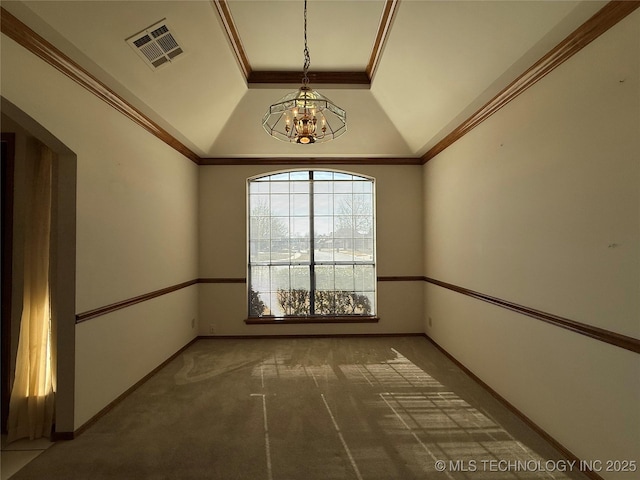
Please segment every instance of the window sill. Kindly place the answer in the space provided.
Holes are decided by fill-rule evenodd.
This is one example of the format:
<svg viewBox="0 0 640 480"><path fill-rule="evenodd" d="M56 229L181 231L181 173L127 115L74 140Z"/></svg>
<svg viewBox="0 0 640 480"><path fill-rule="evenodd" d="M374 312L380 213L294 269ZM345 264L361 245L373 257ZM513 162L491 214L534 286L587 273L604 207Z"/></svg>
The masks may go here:
<svg viewBox="0 0 640 480"><path fill-rule="evenodd" d="M380 319L376 316L356 315L344 315L340 316L302 316L280 317L265 316L263 317L250 317L245 320L245 324L251 325L254 324L323 324L346 323L377 323Z"/></svg>

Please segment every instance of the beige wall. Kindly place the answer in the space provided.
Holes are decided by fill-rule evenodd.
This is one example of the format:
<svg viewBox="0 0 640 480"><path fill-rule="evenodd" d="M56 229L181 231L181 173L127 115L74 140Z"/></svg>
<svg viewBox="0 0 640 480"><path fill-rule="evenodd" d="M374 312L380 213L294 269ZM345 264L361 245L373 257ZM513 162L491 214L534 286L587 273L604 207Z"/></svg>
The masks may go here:
<svg viewBox="0 0 640 480"><path fill-rule="evenodd" d="M79 391L76 397L76 427L82 425L103 408L195 337L197 328L191 329L191 320L197 318L197 286L192 286L88 321L78 324L76 330L76 384Z"/></svg>
<svg viewBox="0 0 640 480"><path fill-rule="evenodd" d="M433 278L639 339L640 330L640 15L637 11L424 166L425 244L425 274ZM426 332L454 356L581 459L638 459L640 448L640 365L638 355L429 284L426 290ZM599 472L605 478L637 478L633 475Z"/></svg>
<svg viewBox="0 0 640 480"><path fill-rule="evenodd" d="M320 325L290 325L248 326L243 323L246 316L246 284L200 284L200 335L240 335L348 333L410 333L422 331L422 284L418 282L378 282L378 314L381 321L377 324ZM247 269L246 236L246 182L248 178L260 174L289 168L285 166L200 166L200 212L200 278L245 278ZM410 276L421 275L422 265L422 208L419 200L422 196L421 166L328 166L327 168L367 175L376 178L377 276ZM305 168L303 164L291 168Z"/></svg>
<svg viewBox="0 0 640 480"><path fill-rule="evenodd" d="M77 155L76 314L193 279L197 277L197 166L151 135L66 77L3 35L2 40L2 95L49 131ZM197 285L184 290L82 323L76 329L75 429L81 425L196 335L191 321L196 317Z"/></svg>

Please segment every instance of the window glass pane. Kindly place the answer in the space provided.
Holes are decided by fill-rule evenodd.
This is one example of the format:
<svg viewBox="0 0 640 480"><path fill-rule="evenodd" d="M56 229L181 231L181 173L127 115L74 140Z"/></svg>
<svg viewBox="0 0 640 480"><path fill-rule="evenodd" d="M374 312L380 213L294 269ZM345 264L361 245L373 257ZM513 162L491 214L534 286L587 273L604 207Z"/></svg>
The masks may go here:
<svg viewBox="0 0 640 480"><path fill-rule="evenodd" d="M359 237L354 239L354 262L373 262L373 238L368 238Z"/></svg>
<svg viewBox="0 0 640 480"><path fill-rule="evenodd" d="M270 259L269 244L270 246L269 240L252 240L250 243L250 261L253 263L264 262L268 262Z"/></svg>
<svg viewBox="0 0 640 480"><path fill-rule="evenodd" d="M252 239L264 239L270 237L270 217L250 217L250 234Z"/></svg>
<svg viewBox="0 0 640 480"><path fill-rule="evenodd" d="M314 254L316 262L330 262L334 260L334 249L333 241L332 237L322 237L318 238L316 237L314 244Z"/></svg>
<svg viewBox="0 0 640 480"><path fill-rule="evenodd" d="M313 179L316 180L332 180L334 177L334 172L318 171L314 171L313 174Z"/></svg>
<svg viewBox="0 0 640 480"><path fill-rule="evenodd" d="M292 227L291 236L293 238L306 238L308 244L309 232L309 217L291 217L291 229Z"/></svg>
<svg viewBox="0 0 640 480"><path fill-rule="evenodd" d="M308 193L309 191L309 182L307 181L299 181L295 182L291 182L291 192L298 193Z"/></svg>
<svg viewBox="0 0 640 480"><path fill-rule="evenodd" d="M270 310L268 309L267 304L264 299L269 297L269 292L264 292L256 291L250 288L249 295L249 316L254 317L268 315Z"/></svg>
<svg viewBox="0 0 640 480"><path fill-rule="evenodd" d="M319 315L327 315L336 314L336 294L335 290L321 290L317 289L314 293L315 307L314 314Z"/></svg>
<svg viewBox="0 0 640 480"><path fill-rule="evenodd" d="M294 194L290 196L291 200L291 215L296 216L302 216L309 217L309 194Z"/></svg>
<svg viewBox="0 0 640 480"><path fill-rule="evenodd" d="M287 266L271 266L271 278L270 291L276 291L279 289L290 290L290 268L287 264Z"/></svg>
<svg viewBox="0 0 640 480"><path fill-rule="evenodd" d="M310 290L310 284L309 267L295 265L291 267L291 290Z"/></svg>
<svg viewBox="0 0 640 480"><path fill-rule="evenodd" d="M284 311L284 309L280 306L279 299L279 291L275 291L270 293L269 304L270 305L269 310L271 314L277 317L281 317L290 313Z"/></svg>
<svg viewBox="0 0 640 480"><path fill-rule="evenodd" d="M373 231L373 220L371 216L358 215L351 217L354 229L354 237L363 236L372 237Z"/></svg>
<svg viewBox="0 0 640 480"><path fill-rule="evenodd" d="M354 267L350 265L346 266L340 265L336 265L335 270L335 286L336 290L353 291L355 286L354 283Z"/></svg>
<svg viewBox="0 0 640 480"><path fill-rule="evenodd" d="M272 239L278 239L289 238L289 217L258 217L261 221L265 223L270 222L270 235Z"/></svg>
<svg viewBox="0 0 640 480"><path fill-rule="evenodd" d="M299 289L310 290L310 270L308 266L291 266L290 269L291 285L291 289Z"/></svg>
<svg viewBox="0 0 640 480"><path fill-rule="evenodd" d="M321 193L321 194L316 193L314 196L314 215L333 215L333 195Z"/></svg>
<svg viewBox="0 0 640 480"><path fill-rule="evenodd" d="M339 215L341 216L334 216L334 236L338 238L353 238L353 227L352 229L353 221L353 217L349 216Z"/></svg>
<svg viewBox="0 0 640 480"><path fill-rule="evenodd" d="M289 173L287 172L285 173L275 174L268 177L270 181L284 181L289 180Z"/></svg>
<svg viewBox="0 0 640 480"><path fill-rule="evenodd" d="M353 185L352 182L334 182L333 185L334 193L352 193L353 189Z"/></svg>
<svg viewBox="0 0 640 480"><path fill-rule="evenodd" d="M310 314L309 290L298 289L286 290L278 290L276 296L279 310L283 312L284 315L305 316Z"/></svg>
<svg viewBox="0 0 640 480"><path fill-rule="evenodd" d="M277 288L276 295L279 309L286 315L309 315L310 301L309 302L310 288L310 271L308 266L293 266L289 268L289 275L290 283L289 288Z"/></svg>
<svg viewBox="0 0 640 480"><path fill-rule="evenodd" d="M335 290L334 271L334 266L330 265L326 266L315 266L316 282L316 289L318 290L331 291Z"/></svg>
<svg viewBox="0 0 640 480"><path fill-rule="evenodd" d="M289 216L289 194L271 194L271 215L276 216Z"/></svg>
<svg viewBox="0 0 640 480"><path fill-rule="evenodd" d="M333 194L335 214L344 215L351 215L353 212L353 196L350 194Z"/></svg>
<svg viewBox="0 0 640 480"><path fill-rule="evenodd" d="M375 306L374 299L375 295L371 292L354 292L352 297L353 313L363 315L374 315L375 311L374 304Z"/></svg>
<svg viewBox="0 0 640 480"><path fill-rule="evenodd" d="M332 233L333 231L333 217L314 217L314 230L315 236L314 243L315 259L317 262L324 261L333 261L333 251L334 245Z"/></svg>
<svg viewBox="0 0 640 480"><path fill-rule="evenodd" d="M251 287L255 290L264 291L269 290L269 266L252 266L251 269Z"/></svg>
<svg viewBox="0 0 640 480"><path fill-rule="evenodd" d="M289 243L289 239L282 239L280 240L272 240L270 244L271 252L271 262L287 262L290 260Z"/></svg>
<svg viewBox="0 0 640 480"><path fill-rule="evenodd" d="M327 181L314 181L313 187L315 193L332 193L333 191L333 182Z"/></svg>
<svg viewBox="0 0 640 480"><path fill-rule="evenodd" d="M254 181L249 183L249 191L251 194L262 193L269 193L269 184L265 182L259 182Z"/></svg>
<svg viewBox="0 0 640 480"><path fill-rule="evenodd" d="M293 263L305 263L309 262L310 258L309 251L309 238L290 238L290 261Z"/></svg>
<svg viewBox="0 0 640 480"><path fill-rule="evenodd" d="M375 289L375 284L374 265L355 265L354 268L354 285L356 291L365 292L373 292Z"/></svg>
<svg viewBox="0 0 640 480"><path fill-rule="evenodd" d="M351 180L353 179L353 175L349 174L334 172L334 179L337 180Z"/></svg>
<svg viewBox="0 0 640 480"><path fill-rule="evenodd" d="M351 200L352 208L354 214L361 215L367 214L368 215L372 215L373 211L372 210L373 205L372 202L372 194L354 194Z"/></svg>
<svg viewBox="0 0 640 480"><path fill-rule="evenodd" d="M333 250L329 249L325 249L321 250L315 250L315 258L316 262L332 262L334 259Z"/></svg>
<svg viewBox="0 0 640 480"><path fill-rule="evenodd" d="M354 257L352 244L353 240L351 238L345 239L336 238L335 241L334 257L334 261L339 262L353 262Z"/></svg>
<svg viewBox="0 0 640 480"><path fill-rule="evenodd" d="M277 182L272 182L270 183L271 193L289 193L290 187L290 183L288 182L283 182L279 181Z"/></svg>
<svg viewBox="0 0 640 480"><path fill-rule="evenodd" d="M290 172L290 180L309 180L309 171L304 170L306 171L298 171Z"/></svg>
<svg viewBox="0 0 640 480"><path fill-rule="evenodd" d="M268 313L268 308L265 299L268 299L270 295L269 290L269 267L263 267L253 266L250 271L250 277L251 279L249 291L249 316L260 316Z"/></svg>
<svg viewBox="0 0 640 480"><path fill-rule="evenodd" d="M314 231L316 238L320 238L327 237L331 236L333 232L333 217L327 216L316 216L314 219Z"/></svg>
<svg viewBox="0 0 640 480"><path fill-rule="evenodd" d="M250 196L250 211L251 215L269 215L270 213L269 207L270 199L269 195L260 195L256 194Z"/></svg>
<svg viewBox="0 0 640 480"><path fill-rule="evenodd" d="M253 290L262 292L269 291L270 287L269 282L269 266L253 266L250 271L251 282L250 286Z"/></svg>
<svg viewBox="0 0 640 480"><path fill-rule="evenodd" d="M372 193L372 182L368 181L358 181L353 183L353 192L356 193Z"/></svg>

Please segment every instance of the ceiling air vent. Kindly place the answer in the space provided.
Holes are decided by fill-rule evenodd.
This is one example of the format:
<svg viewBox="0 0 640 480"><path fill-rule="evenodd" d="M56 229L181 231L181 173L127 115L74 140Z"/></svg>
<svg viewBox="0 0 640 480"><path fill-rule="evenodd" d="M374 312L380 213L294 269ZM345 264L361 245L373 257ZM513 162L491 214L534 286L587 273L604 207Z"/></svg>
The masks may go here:
<svg viewBox="0 0 640 480"><path fill-rule="evenodd" d="M171 30L164 19L159 22L132 36L125 40L153 70L168 64L176 57L183 53L182 49Z"/></svg>

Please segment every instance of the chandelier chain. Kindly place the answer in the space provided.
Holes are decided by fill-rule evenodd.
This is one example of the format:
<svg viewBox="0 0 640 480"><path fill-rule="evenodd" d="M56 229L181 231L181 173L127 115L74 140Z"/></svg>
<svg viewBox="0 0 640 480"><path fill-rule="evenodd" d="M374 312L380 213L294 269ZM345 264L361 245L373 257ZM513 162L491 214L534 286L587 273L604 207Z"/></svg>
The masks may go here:
<svg viewBox="0 0 640 480"><path fill-rule="evenodd" d="M310 55L307 43L307 0L304 0L304 59L305 57L304 64L303 75L302 82L305 87L309 84L308 71L310 64Z"/></svg>

